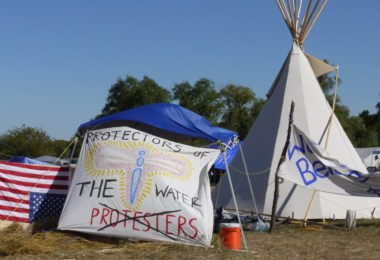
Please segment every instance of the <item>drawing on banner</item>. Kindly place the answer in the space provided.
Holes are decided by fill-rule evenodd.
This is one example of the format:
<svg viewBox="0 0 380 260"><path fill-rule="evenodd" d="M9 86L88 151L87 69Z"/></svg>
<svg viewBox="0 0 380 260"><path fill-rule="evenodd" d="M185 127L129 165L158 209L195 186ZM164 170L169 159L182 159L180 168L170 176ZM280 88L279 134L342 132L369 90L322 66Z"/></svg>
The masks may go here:
<svg viewBox="0 0 380 260"><path fill-rule="evenodd" d="M120 200L123 206L131 210L135 210L139 209L144 200L152 191L153 177L159 175L174 179L181 181L185 181L192 175L193 169L191 161L183 155L172 153L157 149L151 144L139 141L122 142L114 141L109 141L105 142L100 142L91 146L85 155L85 171L89 176L102 177L113 175L118 175L118 191Z"/></svg>

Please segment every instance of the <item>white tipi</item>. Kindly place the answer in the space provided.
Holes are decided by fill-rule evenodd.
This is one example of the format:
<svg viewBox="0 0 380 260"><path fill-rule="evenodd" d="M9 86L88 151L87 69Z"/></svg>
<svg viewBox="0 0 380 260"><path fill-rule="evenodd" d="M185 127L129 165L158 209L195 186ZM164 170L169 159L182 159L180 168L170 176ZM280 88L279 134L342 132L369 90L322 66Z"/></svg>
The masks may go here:
<svg viewBox="0 0 380 260"><path fill-rule="evenodd" d="M363 172L367 172L365 167L327 101L317 81L316 77L334 68L311 56L305 54L302 45L327 1L318 0L313 6L311 0L303 11L302 1L290 1L276 0L281 12L294 39L292 48L272 86L267 95L268 99L262 111L247 136L241 148L245 155L237 155L231 164L230 172L239 210L246 211L257 211L262 214L271 214L273 201L275 175L281 156L286 141L291 103L294 102L293 122L308 136L324 145L328 142L326 148L327 152L349 167ZM345 218L347 209L355 210L357 218L369 218L377 215L376 207L380 206L380 198L346 196L317 191L285 180L279 186L279 198L277 206L277 216L292 217L298 219ZM213 201L216 208L223 206L227 209L234 209L231 193L226 178L222 178L219 185L213 192ZM251 195L252 189L257 203L257 208ZM246 178L247 170L250 182Z"/></svg>

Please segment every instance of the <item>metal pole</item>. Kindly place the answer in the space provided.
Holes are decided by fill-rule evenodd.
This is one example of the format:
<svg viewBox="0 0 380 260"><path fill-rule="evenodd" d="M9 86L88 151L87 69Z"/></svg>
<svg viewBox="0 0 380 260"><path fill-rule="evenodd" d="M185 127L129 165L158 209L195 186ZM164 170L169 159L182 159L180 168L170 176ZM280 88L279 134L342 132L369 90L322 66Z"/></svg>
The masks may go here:
<svg viewBox="0 0 380 260"><path fill-rule="evenodd" d="M244 154L242 148L241 144L239 142L240 149L239 147L243 163L247 178L248 186L249 184L250 191L252 198L252 199L256 213L258 221L259 221L259 215L257 206L253 190L251 181L249 177L248 169L246 163Z"/></svg>
<svg viewBox="0 0 380 260"><path fill-rule="evenodd" d="M235 194L233 187L228 164L227 159L225 153L225 151L222 151L225 165L230 188L232 195L233 201L235 208L236 214L238 218L238 223L239 223L242 236L244 245L245 246L245 250L248 251L248 249L244 233L240 218L238 207L236 199Z"/></svg>

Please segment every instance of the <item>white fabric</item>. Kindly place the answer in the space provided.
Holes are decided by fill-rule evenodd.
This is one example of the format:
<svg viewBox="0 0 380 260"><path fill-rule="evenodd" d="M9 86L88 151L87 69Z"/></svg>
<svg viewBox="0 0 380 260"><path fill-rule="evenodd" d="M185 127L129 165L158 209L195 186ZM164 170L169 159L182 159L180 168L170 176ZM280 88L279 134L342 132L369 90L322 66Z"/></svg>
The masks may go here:
<svg viewBox="0 0 380 260"><path fill-rule="evenodd" d="M63 211L59 223L59 230L70 230L103 235L108 235L135 239L186 243L197 245L210 246L213 226L213 210L210 195L210 187L208 177L208 171L219 154L219 150L192 147L170 141L127 127L115 127L91 131L86 134L77 166Z"/></svg>
<svg viewBox="0 0 380 260"><path fill-rule="evenodd" d="M316 190L321 191L346 195L373 196L380 197L380 174L370 174L366 172L359 172L349 168L334 158L327 154L323 148L310 139L294 125L293 125L285 160L281 165L279 172L279 176L294 183Z"/></svg>
<svg viewBox="0 0 380 260"><path fill-rule="evenodd" d="M318 77L325 74L333 71L337 69L337 67L335 67L315 57L308 54L305 54L311 66L316 77Z"/></svg>
<svg viewBox="0 0 380 260"><path fill-rule="evenodd" d="M320 87L312 69L304 53L297 45L293 44L292 49L280 71L271 89L269 97L264 107L247 136L242 145L249 173L257 173L269 168L264 174L251 174L250 176L259 212L263 214L271 214L274 189L274 178L286 139L289 120L289 116L292 100L295 104L293 116L295 124L309 137L324 146L326 141L327 124L331 115L331 109ZM370 217L374 207L380 206L380 198L355 197L317 192L308 218L345 218L346 209L357 209L357 217ZM304 219L314 191L285 180L280 186L278 205L278 212L279 216L300 218ZM366 173L366 169L339 122L337 118L333 116L327 152L352 169ZM237 154L231 164L231 177L235 189L238 206L240 210L255 211L246 178L241 172L245 171L241 156ZM222 177L220 187L213 190L213 201L216 207L234 208L231 198L231 193L228 187L227 179Z"/></svg>

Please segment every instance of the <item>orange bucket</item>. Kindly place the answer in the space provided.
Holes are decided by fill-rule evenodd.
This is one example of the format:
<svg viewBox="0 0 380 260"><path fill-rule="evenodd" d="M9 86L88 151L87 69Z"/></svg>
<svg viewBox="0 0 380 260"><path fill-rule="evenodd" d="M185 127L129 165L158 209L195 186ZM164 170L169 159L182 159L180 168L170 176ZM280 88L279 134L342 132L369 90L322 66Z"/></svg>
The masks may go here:
<svg viewBox="0 0 380 260"><path fill-rule="evenodd" d="M231 249L238 250L240 250L240 224L236 223L221 223L220 226L220 238L223 245Z"/></svg>

